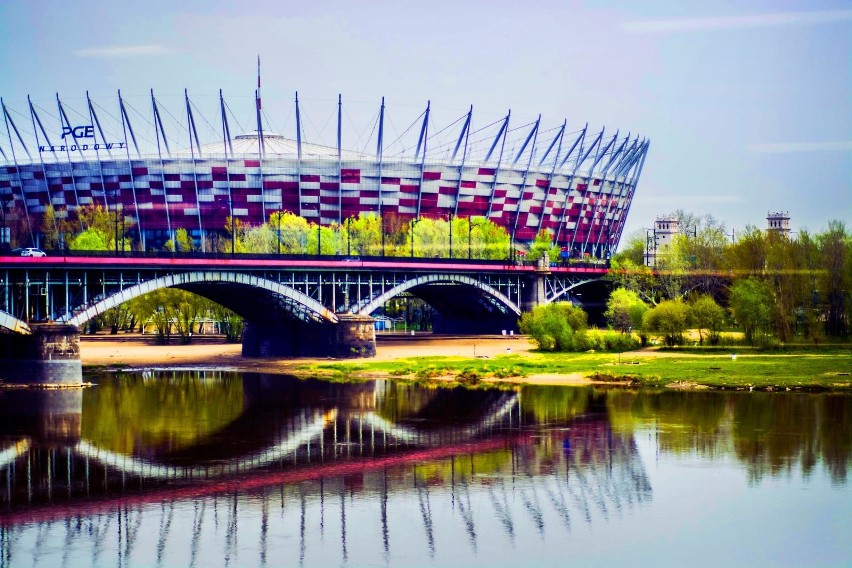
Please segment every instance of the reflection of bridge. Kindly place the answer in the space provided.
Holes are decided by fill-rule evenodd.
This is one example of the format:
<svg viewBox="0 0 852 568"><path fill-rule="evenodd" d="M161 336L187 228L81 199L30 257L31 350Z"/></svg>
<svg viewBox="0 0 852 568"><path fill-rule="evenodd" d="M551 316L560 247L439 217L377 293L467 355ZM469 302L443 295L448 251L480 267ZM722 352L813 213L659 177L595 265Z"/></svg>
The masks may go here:
<svg viewBox="0 0 852 568"><path fill-rule="evenodd" d="M607 269L516 265L503 262L429 259L375 259L358 261L274 257L259 259L215 258L6 257L0 260L0 329L23 335L35 333L47 339L25 340L0 336L5 343L5 356L11 359L50 360L76 359L75 329L109 309L134 298L164 288L181 288L208 298L240 314L248 324L243 339L243 354L255 356L292 355L370 356L375 350L372 314L390 300L403 294L419 297L436 310L434 328L437 333L493 333L516 328L519 315L534 306L564 299L578 300L575 289L599 290ZM65 327L40 323L50 321Z"/></svg>
<svg viewBox="0 0 852 568"><path fill-rule="evenodd" d="M649 499L650 488L632 436L613 433L605 413L596 412L540 430L521 409L517 392L501 393L457 427L430 425L415 418L391 422L372 409L338 408L291 413L265 447L220 463L180 465L167 458L125 457L84 442L63 447L37 445L23 439L4 446L0 475L0 541L11 556L1 566L46 560L52 551L31 545L33 538L63 541L77 553L65 554L64 564L99 564L119 555L125 562L154 561L178 565L203 565L229 558L236 564L263 564L269 552L288 563L371 563L417 550L418 558L470 553L495 545L495 539L510 542L546 532L570 533L577 524L592 523ZM175 526L192 527L190 540L170 530ZM259 558L244 556L254 538ZM317 560L335 550L332 560ZM272 522L274 513L280 513L282 521Z"/></svg>

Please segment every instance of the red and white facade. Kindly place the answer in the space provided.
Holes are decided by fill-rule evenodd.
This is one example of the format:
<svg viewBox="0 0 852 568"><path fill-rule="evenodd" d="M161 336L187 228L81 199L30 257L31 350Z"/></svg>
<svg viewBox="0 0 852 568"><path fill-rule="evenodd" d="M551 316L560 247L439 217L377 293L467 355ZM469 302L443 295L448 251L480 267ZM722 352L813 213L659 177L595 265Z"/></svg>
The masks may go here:
<svg viewBox="0 0 852 568"><path fill-rule="evenodd" d="M0 196L7 211L13 208L36 230L47 205L52 204L58 216L73 218L78 207L96 204L135 219L142 234L155 238L183 227L196 236L223 230L229 215L247 225L262 224L274 211L289 211L321 224L341 223L351 216L392 213L404 217L485 217L507 229L516 242L532 241L541 230L548 230L555 242L577 253L603 257L616 249L649 146L648 140L587 135L585 129L572 140L563 133L536 146L538 122L515 157L498 149L499 133L486 157L477 159L467 156L466 123L452 159L434 159L425 149L408 158L384 158L381 147L381 129L376 156L344 150L338 147L309 144L277 135L250 133L203 146L196 142L189 150L142 155L130 142L112 144L107 153L107 136L96 128L88 141L74 137L75 145L46 145L47 131L34 128L37 145L22 153L25 138L7 114L5 150L0 159ZM465 152L457 154L464 138ZM421 131L421 143L428 139Z"/></svg>

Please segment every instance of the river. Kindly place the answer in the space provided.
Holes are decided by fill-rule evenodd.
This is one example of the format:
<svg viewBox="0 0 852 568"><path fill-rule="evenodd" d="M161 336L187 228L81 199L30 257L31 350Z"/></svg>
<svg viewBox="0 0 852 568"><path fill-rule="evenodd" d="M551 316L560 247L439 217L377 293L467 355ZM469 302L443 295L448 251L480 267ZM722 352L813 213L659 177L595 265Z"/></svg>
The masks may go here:
<svg viewBox="0 0 852 568"><path fill-rule="evenodd" d="M63 391L5 391L0 394L0 566L559 566L852 566L852 495L847 478L852 462L852 396L841 394L653 391L590 387L445 388L383 381L344 383L225 371L151 370L100 374L93 388Z"/></svg>

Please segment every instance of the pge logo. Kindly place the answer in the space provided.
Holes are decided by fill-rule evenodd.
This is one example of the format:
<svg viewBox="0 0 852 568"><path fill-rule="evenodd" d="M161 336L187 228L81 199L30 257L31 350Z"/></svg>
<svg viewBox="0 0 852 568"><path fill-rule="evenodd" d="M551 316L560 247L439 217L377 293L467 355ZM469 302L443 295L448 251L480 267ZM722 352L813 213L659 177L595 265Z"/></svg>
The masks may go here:
<svg viewBox="0 0 852 568"><path fill-rule="evenodd" d="M61 138L64 140L68 135L72 135L75 139L80 138L94 138L94 130L93 126L78 126L74 127L67 126L63 127Z"/></svg>

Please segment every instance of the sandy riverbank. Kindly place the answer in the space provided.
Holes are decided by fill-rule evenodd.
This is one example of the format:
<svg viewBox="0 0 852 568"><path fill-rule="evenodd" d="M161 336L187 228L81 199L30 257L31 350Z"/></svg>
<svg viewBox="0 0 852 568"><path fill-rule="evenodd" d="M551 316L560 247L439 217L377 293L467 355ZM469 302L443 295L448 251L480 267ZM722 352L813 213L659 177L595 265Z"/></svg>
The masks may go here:
<svg viewBox="0 0 852 568"><path fill-rule="evenodd" d="M256 372L293 374L299 368L331 360L312 358L286 358L275 359L242 357L240 344L216 343L203 343L187 345L157 345L138 336L126 336L108 337L100 336L96 338L81 338L80 348L83 365L91 366L143 368L150 367L208 367L229 368ZM412 357L446 356L451 357L490 358L508 353L524 355L536 347L526 337L520 336L435 337L424 335L419 337L402 336L378 338L376 358L371 360L386 361ZM559 375L534 375L512 380L529 384L589 384L588 380L577 373Z"/></svg>

